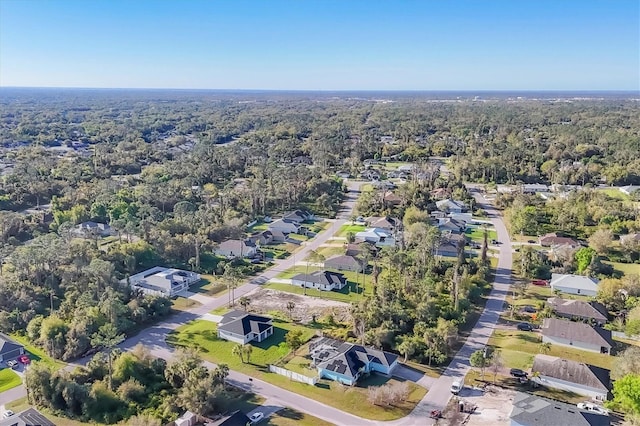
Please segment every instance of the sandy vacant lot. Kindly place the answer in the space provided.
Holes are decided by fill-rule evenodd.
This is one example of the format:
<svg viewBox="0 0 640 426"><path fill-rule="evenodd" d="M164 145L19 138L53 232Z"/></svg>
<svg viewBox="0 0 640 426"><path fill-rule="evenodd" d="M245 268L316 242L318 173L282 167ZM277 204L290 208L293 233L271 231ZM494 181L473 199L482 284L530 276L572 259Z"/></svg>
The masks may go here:
<svg viewBox="0 0 640 426"><path fill-rule="evenodd" d="M444 418L439 420L437 424L440 425L458 426L463 424L469 426L506 426L510 424L509 415L512 409L513 400L515 392L491 386L483 393L481 390L470 388L465 388L458 398L453 398L444 414ZM471 407L475 405L477 408L473 414L463 413L458 413L458 405L459 401L463 401L466 407Z"/></svg>
<svg viewBox="0 0 640 426"><path fill-rule="evenodd" d="M307 323L312 321L314 314L318 320L327 315L331 314L336 321L350 321L350 305L342 302L321 299L319 298L300 295L269 289L258 288L246 296L251 299L251 310L256 312L265 313L274 310L278 310L288 314L287 306L288 302L292 302L296 305L293 311L293 318L302 322Z"/></svg>

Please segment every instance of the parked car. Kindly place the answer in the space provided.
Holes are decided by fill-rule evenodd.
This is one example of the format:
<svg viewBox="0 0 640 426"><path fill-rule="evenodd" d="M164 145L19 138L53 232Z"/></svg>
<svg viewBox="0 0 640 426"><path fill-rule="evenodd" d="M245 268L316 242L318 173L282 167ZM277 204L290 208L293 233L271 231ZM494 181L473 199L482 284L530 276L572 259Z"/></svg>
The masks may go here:
<svg viewBox="0 0 640 426"><path fill-rule="evenodd" d="M264 413L260 412L256 412L250 416L250 420L252 424L261 421L264 417Z"/></svg>
<svg viewBox="0 0 640 426"><path fill-rule="evenodd" d="M532 325L528 323L520 323L517 325L517 329L521 331L532 331L533 329Z"/></svg>
<svg viewBox="0 0 640 426"><path fill-rule="evenodd" d="M7 365L9 368L16 369L18 366L18 362L14 360L9 360L8 362L7 360Z"/></svg>
<svg viewBox="0 0 640 426"><path fill-rule="evenodd" d="M536 313L537 311L538 310L534 307L530 305L527 305L523 307L523 311L527 313Z"/></svg>
<svg viewBox="0 0 640 426"><path fill-rule="evenodd" d="M25 365L29 365L31 362L30 358L25 354L23 354L18 357L17 361Z"/></svg>
<svg viewBox="0 0 640 426"><path fill-rule="evenodd" d="M451 392L455 395L459 394L463 387L462 383L459 381L454 381L451 387Z"/></svg>
<svg viewBox="0 0 640 426"><path fill-rule="evenodd" d="M546 280L545 280L535 279L537 280L532 280L531 284L538 286L547 286L548 284Z"/></svg>
<svg viewBox="0 0 640 426"><path fill-rule="evenodd" d="M8 418L14 415L15 413L11 410L6 410L2 412L2 418Z"/></svg>
<svg viewBox="0 0 640 426"><path fill-rule="evenodd" d="M577 407L584 410L589 411L600 414L606 415L610 412L608 410L602 407L592 403L588 402L577 403Z"/></svg>
<svg viewBox="0 0 640 426"><path fill-rule="evenodd" d="M528 240L527 242L530 244L534 244L537 242L534 240Z"/></svg>
<svg viewBox="0 0 640 426"><path fill-rule="evenodd" d="M513 368L510 370L510 374L514 377L522 378L526 378L528 375L528 373L520 369Z"/></svg>

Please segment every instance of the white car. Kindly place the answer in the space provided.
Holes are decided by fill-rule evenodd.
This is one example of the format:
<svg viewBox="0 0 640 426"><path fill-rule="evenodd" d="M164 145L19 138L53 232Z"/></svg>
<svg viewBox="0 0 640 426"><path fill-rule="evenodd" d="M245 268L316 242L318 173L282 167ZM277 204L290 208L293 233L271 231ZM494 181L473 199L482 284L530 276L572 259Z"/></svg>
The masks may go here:
<svg viewBox="0 0 640 426"><path fill-rule="evenodd" d="M14 415L15 413L11 410L4 410L2 414L2 418L8 418Z"/></svg>
<svg viewBox="0 0 640 426"><path fill-rule="evenodd" d="M604 415L606 415L610 412L608 410L602 407L592 403L588 402L577 403L577 408L581 409Z"/></svg>
<svg viewBox="0 0 640 426"><path fill-rule="evenodd" d="M454 381L450 389L453 394L456 395L462 390L463 386L463 384L459 381Z"/></svg>
<svg viewBox="0 0 640 426"><path fill-rule="evenodd" d="M250 416L250 420L252 424L261 421L264 417L264 413L260 412L256 412Z"/></svg>

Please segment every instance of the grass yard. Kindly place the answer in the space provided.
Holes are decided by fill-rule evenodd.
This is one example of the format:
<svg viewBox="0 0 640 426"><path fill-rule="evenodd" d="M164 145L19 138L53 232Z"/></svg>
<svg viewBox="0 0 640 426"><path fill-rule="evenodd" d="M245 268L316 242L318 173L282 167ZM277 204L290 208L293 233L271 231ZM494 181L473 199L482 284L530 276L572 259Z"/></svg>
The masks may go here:
<svg viewBox="0 0 640 426"><path fill-rule="evenodd" d="M199 302L194 300L182 297L178 297L172 300L172 309L180 311L186 311L202 305Z"/></svg>
<svg viewBox="0 0 640 426"><path fill-rule="evenodd" d="M267 418L267 423L261 422L260 424L279 426L330 426L334 424L325 421L318 418L298 411L289 407L285 407L284 409L280 410Z"/></svg>
<svg viewBox="0 0 640 426"><path fill-rule="evenodd" d="M247 232L250 233L258 232L267 230L269 225L268 223L260 222L260 221L255 224L247 228Z"/></svg>
<svg viewBox="0 0 640 426"><path fill-rule="evenodd" d="M603 261L603 263L609 264L613 266L615 270L620 272L625 275L640 275L640 264L636 264L615 262Z"/></svg>
<svg viewBox="0 0 640 426"><path fill-rule="evenodd" d="M471 239L476 242L482 243L484 236L484 229L481 227L470 227L465 231L465 235ZM493 240L497 239L497 232L492 229L487 229L488 234L488 238L489 244Z"/></svg>
<svg viewBox="0 0 640 426"><path fill-rule="evenodd" d="M274 319L274 335L263 342L254 344L250 363L242 363L238 357L231 354L235 343L222 340L217 338L216 325L207 321L193 321L179 328L167 338L167 342L176 346L187 346L199 349L203 358L215 363L225 363L232 369L266 381L290 391L360 416L376 420L394 420L407 415L423 397L427 390L410 382L410 395L407 401L395 407L384 407L372 406L367 400L367 387L396 382L396 379L373 375L363 380L358 386L350 387L328 380L320 380L316 386L312 386L292 381L285 377L268 372L267 364L276 363L290 352L283 340L288 331L297 328L303 330L305 340L310 339L315 333L314 329ZM301 424L297 419L285 416L275 416L273 425ZM313 418L308 418L308 424L316 424ZM284 419L292 421L287 423Z"/></svg>
<svg viewBox="0 0 640 426"><path fill-rule="evenodd" d="M370 183L364 183L366 184L362 184L359 189L360 189L361 192L370 192L374 190L374 186Z"/></svg>
<svg viewBox="0 0 640 426"><path fill-rule="evenodd" d="M614 199L626 201L630 201L630 197L616 188L608 188L604 189L598 189L598 191L605 193L605 194Z"/></svg>
<svg viewBox="0 0 640 426"><path fill-rule="evenodd" d="M5 368L0 371L0 393L18 386L22 383L20 376L13 371L9 368Z"/></svg>
<svg viewBox="0 0 640 426"><path fill-rule="evenodd" d="M207 274L201 274L202 279L197 283L193 285L188 290L195 293L201 293L210 296L219 296L225 293L227 289L226 287L219 278L213 275Z"/></svg>
<svg viewBox="0 0 640 426"><path fill-rule="evenodd" d="M62 368L66 366L64 362L56 360L47 355L44 350L34 346L30 343L27 337L17 334L11 334L11 338L23 345L27 354L32 361L38 361L49 365L51 369L57 370Z"/></svg>
<svg viewBox="0 0 640 426"><path fill-rule="evenodd" d="M321 247L316 250L317 253L321 255L326 259L337 255L341 255L345 253L345 249L344 246L337 247L328 247L324 246L326 247Z"/></svg>
<svg viewBox="0 0 640 426"><path fill-rule="evenodd" d="M488 343L489 346L495 347L500 349L505 362L505 366L511 368L529 369L532 365L534 356L540 353L541 334L534 332L526 332L507 330L495 330ZM549 355L594 365L602 368L611 369L615 358L612 356L574 349L552 344L551 349L548 354Z"/></svg>
<svg viewBox="0 0 640 426"><path fill-rule="evenodd" d="M341 227L335 235L335 236L340 237L346 237L349 232L356 233L364 231L366 229L366 225L346 224Z"/></svg>
<svg viewBox="0 0 640 426"><path fill-rule="evenodd" d="M358 287L359 292L350 291L356 284L351 282L342 289L337 291L322 291L315 289L307 288L306 293L307 296L316 297L324 299L334 300L349 303L363 299L362 288ZM267 283L262 287L265 288L301 295L305 294L304 288L290 284L278 283Z"/></svg>

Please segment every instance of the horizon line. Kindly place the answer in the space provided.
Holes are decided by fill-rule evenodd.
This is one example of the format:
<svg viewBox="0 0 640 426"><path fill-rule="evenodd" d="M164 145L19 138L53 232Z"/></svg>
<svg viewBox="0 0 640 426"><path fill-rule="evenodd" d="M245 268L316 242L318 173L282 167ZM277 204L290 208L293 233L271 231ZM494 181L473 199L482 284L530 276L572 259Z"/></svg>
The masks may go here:
<svg viewBox="0 0 640 426"><path fill-rule="evenodd" d="M516 92L524 93L531 92L566 93L640 93L640 88L636 89L483 89L479 88L473 89L269 89L247 88L181 88L159 87L102 87L80 86L10 86L0 85L0 89L53 89L94 90L155 90L178 91L215 91L238 92L348 92L404 92L409 93L432 92L443 92L484 92L493 93Z"/></svg>

